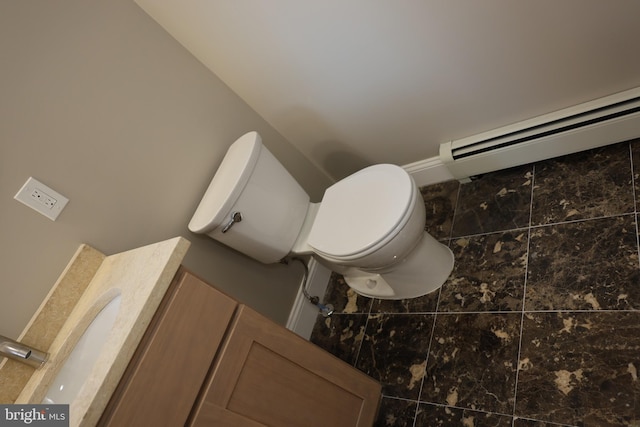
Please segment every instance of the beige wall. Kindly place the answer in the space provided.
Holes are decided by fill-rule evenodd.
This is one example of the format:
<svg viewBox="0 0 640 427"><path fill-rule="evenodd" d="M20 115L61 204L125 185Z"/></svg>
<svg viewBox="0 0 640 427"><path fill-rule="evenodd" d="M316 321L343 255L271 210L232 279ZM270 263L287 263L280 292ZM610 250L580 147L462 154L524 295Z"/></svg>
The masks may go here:
<svg viewBox="0 0 640 427"><path fill-rule="evenodd" d="M110 254L179 235L187 237L193 244L184 263L201 276L279 322L285 322L301 276L300 267L263 266L205 237L193 235L185 227L230 143L247 130L259 130L266 144L317 201L330 180L174 40L130 0L59 0L55 1L7 1L0 3L0 52L3 70L0 74L0 268L0 334L15 336L20 332L82 241L105 253ZM37 178L71 200L55 223L12 199L29 175Z"/></svg>
<svg viewBox="0 0 640 427"><path fill-rule="evenodd" d="M436 1L296 0L135 0L257 111L313 161L337 179L368 165L379 163L406 164L438 156L439 145L640 86L640 57L638 53L640 1L565 0L561 1L465 0Z"/></svg>

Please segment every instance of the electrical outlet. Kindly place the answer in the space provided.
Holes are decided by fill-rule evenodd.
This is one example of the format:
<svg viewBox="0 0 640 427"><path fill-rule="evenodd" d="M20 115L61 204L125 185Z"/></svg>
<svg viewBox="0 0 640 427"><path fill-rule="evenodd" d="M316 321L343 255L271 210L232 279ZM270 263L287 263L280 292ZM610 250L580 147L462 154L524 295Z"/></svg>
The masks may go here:
<svg viewBox="0 0 640 427"><path fill-rule="evenodd" d="M57 201L55 198L47 194L38 188L35 188L31 194L31 197L48 208L51 209L54 207Z"/></svg>
<svg viewBox="0 0 640 427"><path fill-rule="evenodd" d="M31 176L13 198L37 211L50 219L55 221L62 210L68 202L68 199L54 190L33 178Z"/></svg>

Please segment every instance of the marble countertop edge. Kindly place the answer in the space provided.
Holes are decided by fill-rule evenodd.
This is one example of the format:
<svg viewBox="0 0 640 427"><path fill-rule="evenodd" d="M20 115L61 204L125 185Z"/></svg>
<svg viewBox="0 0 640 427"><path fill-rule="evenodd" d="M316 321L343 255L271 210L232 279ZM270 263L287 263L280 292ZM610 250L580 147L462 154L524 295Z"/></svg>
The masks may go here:
<svg viewBox="0 0 640 427"><path fill-rule="evenodd" d="M105 340L97 362L93 366L91 373L74 401L70 403L70 425L95 425L117 385L145 331L183 259L190 244L185 238L178 237L103 258L62 326L48 348L50 358L43 368L35 370L17 398L15 403L40 403L46 391L77 341L98 312L116 295L120 294L122 298L114 325ZM67 276L78 255L85 247L81 246L62 276Z"/></svg>

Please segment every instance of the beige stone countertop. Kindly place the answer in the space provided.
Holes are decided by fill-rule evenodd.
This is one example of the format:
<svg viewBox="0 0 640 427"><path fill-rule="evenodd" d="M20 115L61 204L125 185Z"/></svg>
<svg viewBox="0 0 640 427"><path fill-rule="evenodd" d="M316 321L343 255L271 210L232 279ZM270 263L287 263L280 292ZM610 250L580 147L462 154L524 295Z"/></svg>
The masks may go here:
<svg viewBox="0 0 640 427"><path fill-rule="evenodd" d="M14 403L40 403L60 368L92 320L115 296L121 295L120 307L111 330L105 339L97 361L75 400L70 402L70 426L92 426L97 423L187 251L189 243L186 239L179 237L106 257L85 244L80 247L19 339L25 343L50 353L49 359L42 368L37 370L13 361L7 361L0 365L0 386L9 385L0 395L2 403L11 403L15 388L24 386Z"/></svg>

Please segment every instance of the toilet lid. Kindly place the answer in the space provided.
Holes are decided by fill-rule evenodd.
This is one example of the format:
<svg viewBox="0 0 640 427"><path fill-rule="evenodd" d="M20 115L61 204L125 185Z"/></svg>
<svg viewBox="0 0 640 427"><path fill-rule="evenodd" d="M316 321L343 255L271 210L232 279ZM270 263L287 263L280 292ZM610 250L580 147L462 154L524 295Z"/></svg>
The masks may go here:
<svg viewBox="0 0 640 427"><path fill-rule="evenodd" d="M259 157L262 144L260 135L254 131L245 134L235 141L229 148L202 199L188 226L189 230L198 233L206 233L216 228L228 220L230 211L244 189L252 174Z"/></svg>
<svg viewBox="0 0 640 427"><path fill-rule="evenodd" d="M413 198L413 181L406 171L397 165L381 164L366 168L338 182L326 190L308 238L308 244L318 252L336 258L350 258L374 247L392 232L404 220Z"/></svg>

